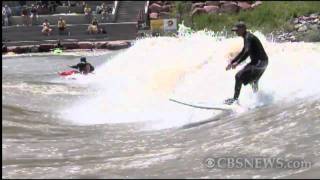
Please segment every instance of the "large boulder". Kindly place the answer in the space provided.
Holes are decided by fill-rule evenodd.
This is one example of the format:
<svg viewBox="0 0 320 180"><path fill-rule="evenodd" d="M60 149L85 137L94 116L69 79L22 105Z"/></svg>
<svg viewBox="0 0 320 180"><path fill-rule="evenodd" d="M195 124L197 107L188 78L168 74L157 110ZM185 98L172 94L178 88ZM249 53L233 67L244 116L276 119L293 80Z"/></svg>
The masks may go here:
<svg viewBox="0 0 320 180"><path fill-rule="evenodd" d="M303 26L299 27L297 31L299 32L303 32L308 30L308 27L305 25L301 25Z"/></svg>
<svg viewBox="0 0 320 180"><path fill-rule="evenodd" d="M171 1L166 1L162 4L165 5L172 5Z"/></svg>
<svg viewBox="0 0 320 180"><path fill-rule="evenodd" d="M296 30L300 28L303 24L298 24L294 25L294 27Z"/></svg>
<svg viewBox="0 0 320 180"><path fill-rule="evenodd" d="M31 50L32 46L28 45L23 45L25 46L21 46L17 47L17 51L15 51L17 52L13 51L18 54L19 52L19 54L23 53L27 53L31 52Z"/></svg>
<svg viewBox="0 0 320 180"><path fill-rule="evenodd" d="M101 41L100 42L96 42L95 45L96 48L99 49L106 49L106 46L107 42Z"/></svg>
<svg viewBox="0 0 320 180"><path fill-rule="evenodd" d="M242 1L238 2L238 6L239 6L241 10L248 10L252 8L251 6L252 5L246 2L240 2Z"/></svg>
<svg viewBox="0 0 320 180"><path fill-rule="evenodd" d="M8 46L7 48L7 52L13 52L13 50L17 47L15 46Z"/></svg>
<svg viewBox="0 0 320 180"><path fill-rule="evenodd" d="M162 6L156 3L154 3L150 5L149 8L149 12L152 13L158 13L162 10Z"/></svg>
<svg viewBox="0 0 320 180"><path fill-rule="evenodd" d="M33 53L39 52L39 45L34 45L30 47L30 52Z"/></svg>
<svg viewBox="0 0 320 180"><path fill-rule="evenodd" d="M131 43L127 41L109 41L111 42L107 42L105 45L106 48L110 50L117 50L126 48L130 47Z"/></svg>
<svg viewBox="0 0 320 180"><path fill-rule="evenodd" d="M49 52L54 48L54 44L40 44L39 48L39 52Z"/></svg>
<svg viewBox="0 0 320 180"><path fill-rule="evenodd" d="M206 3L199 2L201 3L194 3L192 4L192 8L191 9L193 10L197 8L203 8L205 4Z"/></svg>
<svg viewBox="0 0 320 180"><path fill-rule="evenodd" d="M228 3L230 1L219 1L220 5L219 3L220 6L224 4L224 3Z"/></svg>
<svg viewBox="0 0 320 180"><path fill-rule="evenodd" d="M2 54L5 53L9 52L8 51L8 50L7 46L4 46L3 44L2 49Z"/></svg>
<svg viewBox="0 0 320 180"><path fill-rule="evenodd" d="M79 49L79 46L77 42L73 42L69 43L66 43L62 44L64 48L69 49Z"/></svg>
<svg viewBox="0 0 320 180"><path fill-rule="evenodd" d="M253 0L251 1L238 1L238 3L241 2L245 2L251 5L252 4L256 2Z"/></svg>
<svg viewBox="0 0 320 180"><path fill-rule="evenodd" d="M17 46L11 51L17 54L19 54L23 53L23 49L19 46Z"/></svg>
<svg viewBox="0 0 320 180"><path fill-rule="evenodd" d="M233 2L229 1L231 2L226 2L222 4L220 8L220 12L225 13L235 13L239 12L239 8L240 9L236 2Z"/></svg>
<svg viewBox="0 0 320 180"><path fill-rule="evenodd" d="M206 14L207 13L205 9L203 8L196 8L191 12L191 16L203 14Z"/></svg>
<svg viewBox="0 0 320 180"><path fill-rule="evenodd" d="M256 1L255 3L251 4L251 8L254 8L262 4L262 2L260 1Z"/></svg>
<svg viewBox="0 0 320 180"><path fill-rule="evenodd" d="M220 2L218 1L206 1L205 4L205 6L220 6Z"/></svg>
<svg viewBox="0 0 320 180"><path fill-rule="evenodd" d="M151 3L152 4L157 4L161 6L164 5L163 1L156 1Z"/></svg>
<svg viewBox="0 0 320 180"><path fill-rule="evenodd" d="M219 7L217 6L210 5L212 6L204 6L204 11L205 9L206 13L211 14L215 14L219 13Z"/></svg>
<svg viewBox="0 0 320 180"><path fill-rule="evenodd" d="M320 30L320 26L316 24L312 24L308 27L312 30L316 30L314 31Z"/></svg>
<svg viewBox="0 0 320 180"><path fill-rule="evenodd" d="M162 6L161 12L170 12L171 6L172 5L166 5Z"/></svg>
<svg viewBox="0 0 320 180"><path fill-rule="evenodd" d="M78 45L80 49L90 49L94 48L94 45L90 42L79 42Z"/></svg>

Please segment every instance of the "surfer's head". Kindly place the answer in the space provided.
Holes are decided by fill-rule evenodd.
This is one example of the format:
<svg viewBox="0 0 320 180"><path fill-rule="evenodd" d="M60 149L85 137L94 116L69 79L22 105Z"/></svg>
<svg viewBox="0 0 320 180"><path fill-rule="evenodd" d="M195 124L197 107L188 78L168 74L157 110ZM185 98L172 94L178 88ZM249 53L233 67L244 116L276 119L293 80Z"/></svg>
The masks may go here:
<svg viewBox="0 0 320 180"><path fill-rule="evenodd" d="M245 34L246 30L246 26L244 22L240 21L238 22L233 26L232 31L235 31L238 36L243 36Z"/></svg>
<svg viewBox="0 0 320 180"><path fill-rule="evenodd" d="M80 60L80 62L86 63L86 57L81 57Z"/></svg>

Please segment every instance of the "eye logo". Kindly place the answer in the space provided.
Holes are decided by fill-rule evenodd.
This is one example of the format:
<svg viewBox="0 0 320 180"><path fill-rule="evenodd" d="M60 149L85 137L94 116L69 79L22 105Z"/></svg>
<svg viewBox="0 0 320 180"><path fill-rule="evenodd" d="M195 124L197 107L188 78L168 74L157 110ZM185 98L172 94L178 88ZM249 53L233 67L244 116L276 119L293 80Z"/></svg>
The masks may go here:
<svg viewBox="0 0 320 180"><path fill-rule="evenodd" d="M169 19L168 24L169 27L173 25L173 21L171 19L170 21Z"/></svg>

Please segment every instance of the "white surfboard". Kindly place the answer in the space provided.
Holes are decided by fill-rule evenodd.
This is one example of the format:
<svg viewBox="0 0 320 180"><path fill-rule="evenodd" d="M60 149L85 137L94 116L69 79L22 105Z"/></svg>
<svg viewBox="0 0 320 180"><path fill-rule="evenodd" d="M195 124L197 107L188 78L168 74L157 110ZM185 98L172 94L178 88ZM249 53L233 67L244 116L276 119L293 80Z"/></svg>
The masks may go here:
<svg viewBox="0 0 320 180"><path fill-rule="evenodd" d="M236 109L240 107L241 107L241 106L235 103L231 105L223 104L219 105L212 107L214 106L205 106L192 104L184 102L174 99L170 98L169 100L176 103L192 107L197 108L211 110L216 110L227 111L231 111Z"/></svg>

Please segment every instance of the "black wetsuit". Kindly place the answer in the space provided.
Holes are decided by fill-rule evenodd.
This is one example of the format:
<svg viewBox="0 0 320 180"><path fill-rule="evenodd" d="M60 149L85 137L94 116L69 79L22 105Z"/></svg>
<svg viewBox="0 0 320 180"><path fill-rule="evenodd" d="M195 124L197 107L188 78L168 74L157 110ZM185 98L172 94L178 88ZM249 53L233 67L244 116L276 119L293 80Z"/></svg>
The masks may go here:
<svg viewBox="0 0 320 180"><path fill-rule="evenodd" d="M85 62L87 63L78 63L77 65L71 66L69 67L77 69L81 72L79 73L83 73L86 74L90 72L90 73L94 71L94 67L89 63ZM90 67L91 68L87 70L88 65Z"/></svg>
<svg viewBox="0 0 320 180"><path fill-rule="evenodd" d="M242 50L231 62L232 63L237 62L238 64L242 62L249 56L250 56L251 60L252 61L248 64L241 70L237 73L235 78L236 80L235 88L234 99L238 99L240 92L242 84L246 85L249 83L257 83L261 76L264 72L268 64L268 57L259 39L255 36L249 32L246 32L246 33L243 38L244 38L244 46Z"/></svg>

